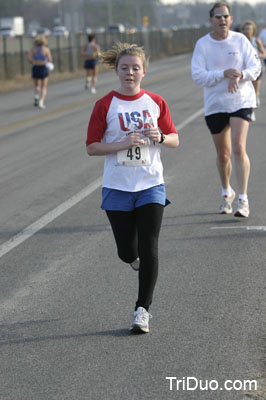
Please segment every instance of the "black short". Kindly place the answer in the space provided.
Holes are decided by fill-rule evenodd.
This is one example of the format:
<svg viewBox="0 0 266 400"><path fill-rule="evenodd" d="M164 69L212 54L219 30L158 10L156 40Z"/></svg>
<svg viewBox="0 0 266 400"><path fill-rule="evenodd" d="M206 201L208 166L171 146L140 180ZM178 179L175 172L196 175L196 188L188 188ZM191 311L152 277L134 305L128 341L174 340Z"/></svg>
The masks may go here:
<svg viewBox="0 0 266 400"><path fill-rule="evenodd" d="M49 74L49 72L48 68L44 65L34 65L32 69L32 78L35 79L42 79L46 78Z"/></svg>
<svg viewBox="0 0 266 400"><path fill-rule="evenodd" d="M232 113L217 113L206 116L205 115L205 120L207 125L209 129L212 134L218 134L223 131L225 127L229 124L230 117L238 117L243 119L249 122L251 121L251 118L252 108L244 108Z"/></svg>

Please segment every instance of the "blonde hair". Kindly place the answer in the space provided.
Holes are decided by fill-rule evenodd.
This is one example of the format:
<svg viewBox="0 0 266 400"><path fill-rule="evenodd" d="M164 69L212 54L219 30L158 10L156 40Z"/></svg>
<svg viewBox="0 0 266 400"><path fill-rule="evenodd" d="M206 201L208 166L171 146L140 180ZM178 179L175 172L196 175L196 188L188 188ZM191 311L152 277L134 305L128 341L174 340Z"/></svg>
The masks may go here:
<svg viewBox="0 0 266 400"><path fill-rule="evenodd" d="M256 34L256 25L252 20L248 20L244 22L241 27L241 31L243 31L245 27L245 26L249 25L252 26L253 30L253 36L257 35Z"/></svg>
<svg viewBox="0 0 266 400"><path fill-rule="evenodd" d="M120 58L127 55L136 56L137 56L141 59L143 66L145 72L148 66L148 59L145 54L143 47L138 46L137 44L133 44L117 42L111 47L113 48L108 50L102 54L102 62L105 64L109 65L112 69L116 70L119 63Z"/></svg>
<svg viewBox="0 0 266 400"><path fill-rule="evenodd" d="M40 35L36 37L34 41L34 42L36 46L40 46L47 45L47 40L45 36L44 35Z"/></svg>

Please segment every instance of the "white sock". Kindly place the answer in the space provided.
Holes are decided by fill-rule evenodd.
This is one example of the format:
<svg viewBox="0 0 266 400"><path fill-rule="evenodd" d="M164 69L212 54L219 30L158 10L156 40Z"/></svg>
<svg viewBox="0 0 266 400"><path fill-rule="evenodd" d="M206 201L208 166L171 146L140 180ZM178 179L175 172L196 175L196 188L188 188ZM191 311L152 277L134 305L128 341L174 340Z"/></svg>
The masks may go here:
<svg viewBox="0 0 266 400"><path fill-rule="evenodd" d="M222 187L222 189L221 193L222 197L226 196L230 196L232 192L232 189L230 185L229 185L227 189L226 187L226 189Z"/></svg>
<svg viewBox="0 0 266 400"><path fill-rule="evenodd" d="M244 200L242 201L248 202L248 198L247 194L239 194L238 199L240 200Z"/></svg>

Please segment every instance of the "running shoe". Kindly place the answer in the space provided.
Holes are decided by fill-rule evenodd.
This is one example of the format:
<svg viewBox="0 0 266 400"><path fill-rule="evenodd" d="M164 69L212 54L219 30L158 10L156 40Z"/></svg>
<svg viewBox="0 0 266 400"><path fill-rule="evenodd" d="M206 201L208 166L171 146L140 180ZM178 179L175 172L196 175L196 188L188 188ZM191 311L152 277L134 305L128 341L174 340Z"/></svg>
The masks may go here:
<svg viewBox="0 0 266 400"><path fill-rule="evenodd" d="M260 97L258 96L256 96L256 104L257 108L259 108L261 103L260 102Z"/></svg>
<svg viewBox="0 0 266 400"><path fill-rule="evenodd" d="M234 215L234 216L239 217L246 217L246 219L249 215L249 205L248 201L246 201L242 199L238 199L238 207Z"/></svg>
<svg viewBox="0 0 266 400"><path fill-rule="evenodd" d="M38 106L40 109L45 109L46 107L43 102L43 100L40 100Z"/></svg>
<svg viewBox="0 0 266 400"><path fill-rule="evenodd" d="M235 193L233 189L232 188L231 194L230 196L226 195L222 197L223 201L222 200L222 205L220 206L219 213L222 214L231 214L232 212L232 204L234 200L235 196Z"/></svg>
<svg viewBox="0 0 266 400"><path fill-rule="evenodd" d="M91 93L94 94L96 93L96 90L93 86L91 89Z"/></svg>
<svg viewBox="0 0 266 400"><path fill-rule="evenodd" d="M86 81L85 84L85 89L89 89L90 85L90 82Z"/></svg>
<svg viewBox="0 0 266 400"><path fill-rule="evenodd" d="M34 98L34 103L32 104L36 107L38 107L39 103L39 98Z"/></svg>
<svg viewBox="0 0 266 400"><path fill-rule="evenodd" d="M138 307L136 311L134 313L134 319L132 324L130 328L130 331L133 333L148 333L149 331L149 319L152 318L152 315L148 313L146 309L142 307Z"/></svg>
<svg viewBox="0 0 266 400"><path fill-rule="evenodd" d="M130 264L130 265L134 271L138 271L139 270L139 266L140 262L139 258L138 258L131 263Z"/></svg>

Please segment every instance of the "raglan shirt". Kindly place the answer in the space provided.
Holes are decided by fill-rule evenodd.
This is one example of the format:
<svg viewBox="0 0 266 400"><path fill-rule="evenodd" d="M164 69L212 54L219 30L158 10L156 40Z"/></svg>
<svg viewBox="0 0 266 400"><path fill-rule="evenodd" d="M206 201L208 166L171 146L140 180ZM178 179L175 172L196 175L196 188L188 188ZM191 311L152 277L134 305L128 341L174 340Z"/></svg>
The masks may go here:
<svg viewBox="0 0 266 400"><path fill-rule="evenodd" d="M221 40L214 40L209 33L198 40L193 53L191 65L192 73L192 77L196 84L204 87L204 100L205 116L221 112L231 113L243 108L251 108L256 107L256 96L252 81L256 80L261 71L261 63L255 50L248 39L241 33L229 31L227 39ZM224 77L224 70L235 68L243 73L243 78L239 82L239 89L234 93L228 92L229 79Z"/></svg>
<svg viewBox="0 0 266 400"><path fill-rule="evenodd" d="M112 91L96 102L90 118L88 127L86 145L96 142L110 143L123 141L128 134L134 130L139 132L149 128L150 125L159 128L163 134L177 133L176 129L173 123L168 106L164 99L160 96L141 89L139 93L133 96L126 96L114 91ZM104 171L102 185L103 187L132 192L143 190L164 183L163 174L163 167L160 157L161 145L154 142L147 144L150 156L150 164L135 166L122 165L118 163L117 153L107 154L105 158Z"/></svg>

